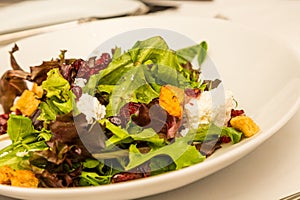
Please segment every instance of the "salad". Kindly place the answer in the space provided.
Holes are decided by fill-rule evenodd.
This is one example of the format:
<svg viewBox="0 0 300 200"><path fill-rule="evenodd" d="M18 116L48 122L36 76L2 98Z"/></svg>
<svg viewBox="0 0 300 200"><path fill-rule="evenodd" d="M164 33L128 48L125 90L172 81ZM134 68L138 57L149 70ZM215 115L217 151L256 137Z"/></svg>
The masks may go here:
<svg viewBox="0 0 300 200"><path fill-rule="evenodd" d="M207 55L207 43L204 41L199 44L176 50L171 50L162 37L156 36L136 42L131 49L124 51L118 47L113 48L111 53L104 52L98 57L93 57L86 60L79 58L66 58L67 51L62 50L57 58L44 62L38 66L30 67L30 71L24 71L15 60L14 53L19 50L16 44L10 53L12 69L5 72L0 81L0 102L4 111L0 116L0 134L8 134L12 143L0 151L0 184L25 187L49 187L54 188L104 185L148 177L184 168L202 162L226 143L234 144L259 132L259 127L243 110L237 108L237 103L231 91L225 91L222 96L223 100L220 105L215 105L213 92L219 87L221 80L204 80L201 75L201 66Z"/></svg>

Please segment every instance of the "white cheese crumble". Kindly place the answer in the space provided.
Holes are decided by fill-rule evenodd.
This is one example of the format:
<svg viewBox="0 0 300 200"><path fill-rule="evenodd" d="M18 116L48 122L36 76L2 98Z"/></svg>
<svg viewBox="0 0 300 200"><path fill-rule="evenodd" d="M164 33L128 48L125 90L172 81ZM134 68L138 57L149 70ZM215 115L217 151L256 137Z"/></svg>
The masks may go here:
<svg viewBox="0 0 300 200"><path fill-rule="evenodd" d="M87 81L86 79L82 78L75 78L74 83L75 85L80 87L84 87Z"/></svg>
<svg viewBox="0 0 300 200"><path fill-rule="evenodd" d="M86 119L89 124L92 124L94 119L97 120L103 119L105 117L106 113L106 107L103 105L101 105L97 98L84 93L82 95L77 103L78 110L84 114L86 115Z"/></svg>
<svg viewBox="0 0 300 200"><path fill-rule="evenodd" d="M212 122L218 126L223 126L227 124L230 119L231 111L235 104L232 91L225 91L225 100L221 103L215 103L219 101L213 100L213 94L209 91L203 91L198 98L193 98L187 103L186 103L184 107L186 112L186 116L188 121L187 127L191 129L197 129L200 124L208 124Z"/></svg>

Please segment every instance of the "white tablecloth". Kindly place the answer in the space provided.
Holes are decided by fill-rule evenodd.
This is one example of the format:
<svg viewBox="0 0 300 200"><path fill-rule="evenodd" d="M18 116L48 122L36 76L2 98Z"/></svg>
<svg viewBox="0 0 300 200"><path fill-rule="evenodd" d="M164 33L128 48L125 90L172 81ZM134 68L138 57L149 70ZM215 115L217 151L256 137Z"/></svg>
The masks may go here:
<svg viewBox="0 0 300 200"><path fill-rule="evenodd" d="M243 200L258 199L271 200L280 198L295 192L300 191L300 157L297 152L300 152L300 111L298 111L294 117L271 138L245 157L226 168L196 182L176 190L153 196L142 198L145 200L158 200L162 199L167 200L182 199L189 200L202 199ZM213 1L174 1L180 5L179 9L155 13L152 15L176 15L200 17L218 17L253 28L268 34L282 38L289 43L298 51L300 57L300 0L215 0ZM0 196L0 200L12 200L9 198Z"/></svg>

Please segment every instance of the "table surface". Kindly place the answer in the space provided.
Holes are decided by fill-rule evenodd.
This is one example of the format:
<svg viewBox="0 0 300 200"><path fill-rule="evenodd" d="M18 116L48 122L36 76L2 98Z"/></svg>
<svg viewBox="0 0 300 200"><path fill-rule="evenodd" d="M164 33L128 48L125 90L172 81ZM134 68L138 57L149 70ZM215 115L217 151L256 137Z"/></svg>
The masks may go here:
<svg viewBox="0 0 300 200"><path fill-rule="evenodd" d="M300 139L299 129L300 113L300 109L284 127L283 127L272 137L248 155L231 165L207 177L178 189L164 193L148 197L142 198L144 200L158 200L162 199L166 200L183 199L189 200L200 199L250 200L255 199L261 199L268 200L279 199L292 193L300 191L300 173L298 167L300 164L300 157L298 154L300 147L299 143ZM212 18L215 17L241 24L253 29L281 38L293 46L300 56L300 0L215 0L213 1L173 1L180 5L178 9L154 13L153 15L167 16L165 15L176 15ZM0 195L0 200L12 200L12 198L5 197Z"/></svg>

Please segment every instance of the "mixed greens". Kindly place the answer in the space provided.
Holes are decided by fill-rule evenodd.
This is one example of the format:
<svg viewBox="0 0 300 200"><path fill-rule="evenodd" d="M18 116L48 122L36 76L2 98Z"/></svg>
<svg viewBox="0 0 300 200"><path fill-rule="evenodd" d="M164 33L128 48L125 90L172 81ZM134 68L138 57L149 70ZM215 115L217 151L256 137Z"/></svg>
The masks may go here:
<svg viewBox="0 0 300 200"><path fill-rule="evenodd" d="M8 70L1 78L0 87L0 102L5 113L0 116L0 134L8 134L12 143L0 151L0 167L8 166L15 170L31 170L39 181L38 187L63 187L94 186L121 182L146 177L184 168L203 161L224 143L238 143L245 135L244 129L230 124L229 120L238 116L245 116L244 111L230 108L229 119L221 125L216 123L212 120L207 123L201 123L197 121L196 128L189 125L187 105L191 99L199 100L202 94L216 88L221 80L201 80L200 67L205 59L207 52L207 43L204 41L199 44L174 51L169 47L162 37L156 36L145 40L136 42L131 49L123 52L117 47L113 49L111 54L103 53L98 58L82 59L65 59L66 51L62 51L58 58L44 62L39 66L31 67L29 72L25 72L16 62L13 53L19 49L15 46L11 52L12 70ZM33 82L33 89L28 89L27 82ZM197 66L192 66L193 59L197 61Z"/></svg>

